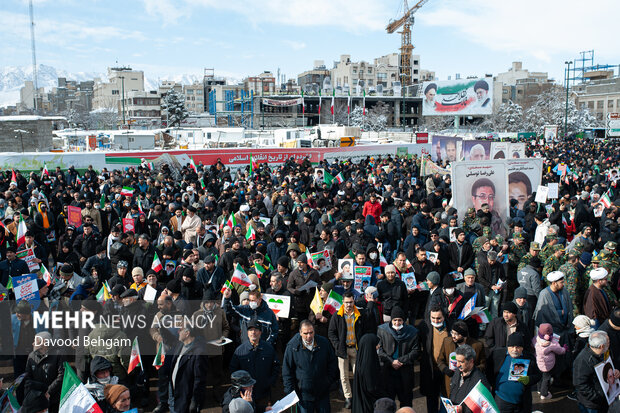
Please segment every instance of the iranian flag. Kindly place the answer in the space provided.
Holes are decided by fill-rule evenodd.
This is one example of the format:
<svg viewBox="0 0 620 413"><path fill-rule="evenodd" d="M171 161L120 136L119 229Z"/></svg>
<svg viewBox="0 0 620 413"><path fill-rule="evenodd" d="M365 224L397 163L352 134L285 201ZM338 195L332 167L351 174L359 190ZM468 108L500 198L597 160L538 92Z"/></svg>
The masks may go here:
<svg viewBox="0 0 620 413"><path fill-rule="evenodd" d="M256 169L258 169L258 164L254 159L252 154L250 154L250 175L252 175L254 174Z"/></svg>
<svg viewBox="0 0 620 413"><path fill-rule="evenodd" d="M102 413L102 411L83 383L79 379L74 371L66 361L64 364L64 374L62 387L59 413Z"/></svg>
<svg viewBox="0 0 620 413"><path fill-rule="evenodd" d="M231 228L232 229L237 225L235 217L233 213L231 213L228 219L225 224L227 226Z"/></svg>
<svg viewBox="0 0 620 413"><path fill-rule="evenodd" d="M154 171L154 163L152 162L148 162L147 165L148 169L152 171L153 169Z"/></svg>
<svg viewBox="0 0 620 413"><path fill-rule="evenodd" d="M331 108L331 114L334 115L334 109L335 93L335 88L333 88L332 91Z"/></svg>
<svg viewBox="0 0 620 413"><path fill-rule="evenodd" d="M350 89L348 92L347 109L347 114L350 114L351 100Z"/></svg>
<svg viewBox="0 0 620 413"><path fill-rule="evenodd" d="M461 313L458 318L459 319L466 319L472 312L475 307L476 297L477 299L477 293L475 293L467 302L463 308L463 309Z"/></svg>
<svg viewBox="0 0 620 413"><path fill-rule="evenodd" d="M332 290L329 294L324 304L324 305L323 309L328 311L332 315L337 312L340 308L342 304L342 300L343 300L341 295Z"/></svg>
<svg viewBox="0 0 620 413"><path fill-rule="evenodd" d="M344 182L344 177L342 173L343 172L339 172L335 177L334 179L340 184Z"/></svg>
<svg viewBox="0 0 620 413"><path fill-rule="evenodd" d="M261 278L263 274L267 272L267 269L262 265L258 263L254 263L255 270L258 277Z"/></svg>
<svg viewBox="0 0 620 413"><path fill-rule="evenodd" d="M606 208L610 208L612 204L609 196L608 191L601 196L600 201L603 205Z"/></svg>
<svg viewBox="0 0 620 413"><path fill-rule="evenodd" d="M490 314L487 309L488 308L479 307L475 307L471 314L471 318L475 320L480 324L486 324L490 322L491 318Z"/></svg>
<svg viewBox="0 0 620 413"><path fill-rule="evenodd" d="M302 89L301 94L302 114L305 114L305 108L304 97L304 93Z"/></svg>
<svg viewBox="0 0 620 413"><path fill-rule="evenodd" d="M252 283L248 276L243 269L240 264L237 264L234 270L231 280L233 282L243 286L249 287Z"/></svg>
<svg viewBox="0 0 620 413"><path fill-rule="evenodd" d="M139 366L143 369L138 341L136 336L135 336L132 346L129 365L128 370L128 374L132 372L133 370Z"/></svg>
<svg viewBox="0 0 620 413"><path fill-rule="evenodd" d="M156 252L155 252L151 268L154 271L158 272L164 269L161 262Z"/></svg>
<svg viewBox="0 0 620 413"><path fill-rule="evenodd" d="M18 227L16 240L18 246L25 244L25 234L27 231L27 227L24 220L22 215L20 214L19 222Z"/></svg>
<svg viewBox="0 0 620 413"><path fill-rule="evenodd" d="M500 413L500 411L496 404L490 391L479 381L473 389L472 389L463 402L474 413Z"/></svg>
<svg viewBox="0 0 620 413"><path fill-rule="evenodd" d="M17 179L16 174L14 170L12 170L12 173L11 180L10 184L15 184L13 185L17 186Z"/></svg>
<svg viewBox="0 0 620 413"><path fill-rule="evenodd" d="M201 187L203 190L206 186L204 182L204 178L200 178L199 182L201 186Z"/></svg>
<svg viewBox="0 0 620 413"><path fill-rule="evenodd" d="M157 350L157 354L156 354L153 362L153 366L158 370L163 366L165 358L165 354L163 345L163 341L158 344Z"/></svg>
<svg viewBox="0 0 620 413"><path fill-rule="evenodd" d="M198 173L197 167L193 159L193 157L190 157L190 168L195 171L194 172Z"/></svg>
<svg viewBox="0 0 620 413"><path fill-rule="evenodd" d="M124 196L132 197L134 192L134 188L128 187L123 187L121 191L121 195Z"/></svg>
<svg viewBox="0 0 620 413"><path fill-rule="evenodd" d="M331 187L332 183L335 178L326 170L324 172L324 183Z"/></svg>
<svg viewBox="0 0 620 413"><path fill-rule="evenodd" d="M383 255L384 254L380 254L380 267L385 267L389 264L388 263L386 259Z"/></svg>
<svg viewBox="0 0 620 413"><path fill-rule="evenodd" d="M50 285L52 281L52 277L50 273L44 265L42 262L40 265L39 273L41 274L41 278L45 281L48 286Z"/></svg>
<svg viewBox="0 0 620 413"><path fill-rule="evenodd" d="M245 236L246 240L255 240L256 238L256 234L254 228L250 225L248 223L248 228L246 233Z"/></svg>
<svg viewBox="0 0 620 413"><path fill-rule="evenodd" d="M44 164L44 167L42 171L42 176L45 175L47 175L49 178L49 172L46 164Z"/></svg>
<svg viewBox="0 0 620 413"><path fill-rule="evenodd" d="M143 207L142 209L142 204L140 198L138 198L137 201L137 205L140 212L144 214Z"/></svg>

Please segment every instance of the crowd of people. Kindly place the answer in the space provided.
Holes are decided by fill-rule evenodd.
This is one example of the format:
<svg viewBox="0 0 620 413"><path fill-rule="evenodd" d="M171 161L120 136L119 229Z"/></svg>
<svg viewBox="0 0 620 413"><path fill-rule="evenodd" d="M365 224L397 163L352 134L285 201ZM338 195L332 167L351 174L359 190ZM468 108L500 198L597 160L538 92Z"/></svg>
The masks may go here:
<svg viewBox="0 0 620 413"><path fill-rule="evenodd" d="M618 257L620 201L616 200L616 177L606 173L619 165L618 143L586 140L527 145L527 154L544 156L543 183L559 181L553 167L564 162L572 173L560 179L559 199L536 204L534 192L527 200L511 200L509 221L492 226L489 210L470 208L462 221L452 203L451 176L420 176L421 158L390 156L319 163L287 161L280 166L254 165L233 172L220 161L212 165L185 165L179 173L165 165L155 170L148 162L121 170L52 170L23 174L18 171L0 173L0 297L0 316L10 333L0 335L2 354L12 360L15 396L25 413L58 412L65 368L72 367L104 413L156 405L152 411L186 413L220 405L223 412L263 412L288 393L296 391L300 412L329 412L335 394L355 413L388 412L411 412L417 386L429 413L443 412L450 401L458 413L472 411L466 400L482 384L502 413L532 412L533 397L552 399L557 391L567 393L581 413L605 413L620 379L620 261ZM36 314L61 310L101 316L145 317L147 326L113 328L102 323L71 329L44 329L32 322ZM37 273L38 300L15 300L15 277ZM70 351L46 344L53 338L89 337L123 345L79 344ZM350 269L337 265L340 259L353 259L353 265L373 268L371 280L359 288ZM285 297L290 304L288 317L281 317L264 295ZM603 363L608 386L598 382L596 366ZM140 367L131 366L135 342L139 343ZM402 278L413 272L418 288L410 289ZM463 318L464 308L471 303L480 311ZM80 208L79 226L68 207ZM319 264L312 254L325 251Z"/></svg>

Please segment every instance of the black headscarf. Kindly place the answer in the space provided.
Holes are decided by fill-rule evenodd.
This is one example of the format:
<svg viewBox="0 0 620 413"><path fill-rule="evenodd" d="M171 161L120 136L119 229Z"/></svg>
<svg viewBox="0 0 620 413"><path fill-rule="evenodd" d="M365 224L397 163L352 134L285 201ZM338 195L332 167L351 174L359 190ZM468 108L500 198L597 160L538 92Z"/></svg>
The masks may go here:
<svg viewBox="0 0 620 413"><path fill-rule="evenodd" d="M380 341L376 334L368 333L363 336L359 343L353 384L352 413L365 413L374 411L374 404L377 399L385 396L381 382L381 376L380 365L376 347Z"/></svg>

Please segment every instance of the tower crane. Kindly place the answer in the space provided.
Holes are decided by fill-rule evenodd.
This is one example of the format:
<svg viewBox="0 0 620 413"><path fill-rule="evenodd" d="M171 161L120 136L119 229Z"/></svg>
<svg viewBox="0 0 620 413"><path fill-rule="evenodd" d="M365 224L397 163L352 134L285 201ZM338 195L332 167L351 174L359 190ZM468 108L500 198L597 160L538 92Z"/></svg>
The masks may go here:
<svg viewBox="0 0 620 413"><path fill-rule="evenodd" d="M391 20L386 28L387 33L393 33L398 29L402 27L402 31L398 32L402 35L401 45L400 66L400 74L402 87L412 85L412 70L411 65L412 51L414 47L411 42L411 27L414 23L414 19L413 14L423 6L428 0L420 0L413 6L409 8L407 0L403 0L403 16L395 20Z"/></svg>

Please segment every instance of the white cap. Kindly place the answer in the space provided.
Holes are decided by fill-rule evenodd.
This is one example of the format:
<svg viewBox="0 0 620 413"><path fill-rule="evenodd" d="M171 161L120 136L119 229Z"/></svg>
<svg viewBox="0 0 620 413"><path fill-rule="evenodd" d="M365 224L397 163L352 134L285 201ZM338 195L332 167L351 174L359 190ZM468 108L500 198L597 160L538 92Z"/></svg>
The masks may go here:
<svg viewBox="0 0 620 413"><path fill-rule="evenodd" d="M191 192L195 189L191 186L187 186L186 189L187 192Z"/></svg>
<svg viewBox="0 0 620 413"><path fill-rule="evenodd" d="M559 271L552 271L554 272L550 272L547 276L547 280L550 282L558 281L559 280L565 277L565 275L563 272Z"/></svg>
<svg viewBox="0 0 620 413"><path fill-rule="evenodd" d="M245 204L244 204L240 206L240 211L242 212L246 212L250 210L250 209L249 205Z"/></svg>
<svg viewBox="0 0 620 413"><path fill-rule="evenodd" d="M605 279L608 275L608 271L604 268L597 268L590 271L590 278L594 281Z"/></svg>

